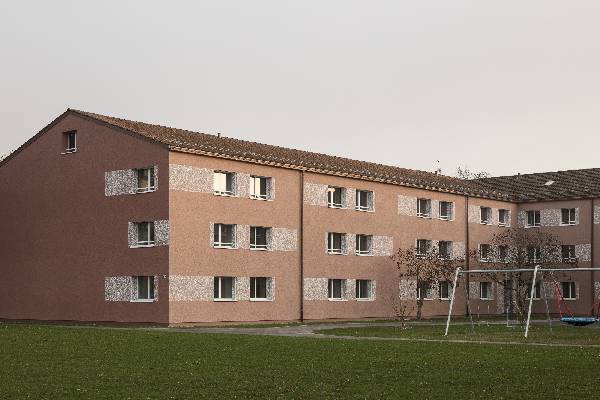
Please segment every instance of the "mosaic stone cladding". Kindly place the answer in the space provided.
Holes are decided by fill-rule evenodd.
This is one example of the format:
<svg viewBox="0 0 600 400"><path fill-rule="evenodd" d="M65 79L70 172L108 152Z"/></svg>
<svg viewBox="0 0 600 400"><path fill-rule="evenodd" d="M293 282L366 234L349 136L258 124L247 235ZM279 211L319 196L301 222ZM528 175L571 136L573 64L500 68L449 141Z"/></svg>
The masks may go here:
<svg viewBox="0 0 600 400"><path fill-rule="evenodd" d="M114 277L105 277L105 301L135 301L137 294L137 280L135 276L116 276ZM154 297L153 301L158 301L159 287L158 281L158 277L154 275Z"/></svg>
<svg viewBox="0 0 600 400"><path fill-rule="evenodd" d="M597 282L594 282L595 293L596 299L597 297L600 293L600 282L596 281Z"/></svg>
<svg viewBox="0 0 600 400"><path fill-rule="evenodd" d="M176 191L181 191L207 193L213 193L214 191L213 179L214 171L209 169L195 167L175 164L169 164L169 190Z"/></svg>
<svg viewBox="0 0 600 400"><path fill-rule="evenodd" d="M600 224L600 206L594 206L594 217L593 215L594 224Z"/></svg>
<svg viewBox="0 0 600 400"><path fill-rule="evenodd" d="M304 288L303 292L304 300L328 300L328 278L304 278Z"/></svg>
<svg viewBox="0 0 600 400"><path fill-rule="evenodd" d="M394 252L393 237L387 236L372 236L372 252L373 256L391 256Z"/></svg>
<svg viewBox="0 0 600 400"><path fill-rule="evenodd" d="M250 249L250 225L235 225L235 247L242 249Z"/></svg>
<svg viewBox="0 0 600 400"><path fill-rule="evenodd" d="M439 218L439 214L440 204L439 200L431 200L431 214L432 218Z"/></svg>
<svg viewBox="0 0 600 400"><path fill-rule="evenodd" d="M345 282L344 295L344 299L347 300L355 300L356 298L356 281L353 279L346 279Z"/></svg>
<svg viewBox="0 0 600 400"><path fill-rule="evenodd" d="M135 194L137 191L137 174L135 169L125 169L123 170L109 171L105 172L105 196L111 196L131 194Z"/></svg>
<svg viewBox="0 0 600 400"><path fill-rule="evenodd" d="M321 184L306 182L304 185L304 203L309 205L322 206L327 207L327 190L328 186Z"/></svg>
<svg viewBox="0 0 600 400"><path fill-rule="evenodd" d="M169 245L169 220L158 220L154 221L155 241L155 246L164 246ZM128 222L128 247L137 247L138 229L138 224L135 222Z"/></svg>
<svg viewBox="0 0 600 400"><path fill-rule="evenodd" d="M496 312L501 314L506 312L506 308L504 292L504 286L501 284L497 284L496 287L497 300L496 303Z"/></svg>
<svg viewBox="0 0 600 400"><path fill-rule="evenodd" d="M345 188L345 197L343 203L343 207L346 208L354 208L356 204L356 189L352 188Z"/></svg>
<svg viewBox="0 0 600 400"><path fill-rule="evenodd" d="M209 301L213 300L214 290L214 277L210 276L193 276L171 275L169 278L169 301Z"/></svg>
<svg viewBox="0 0 600 400"><path fill-rule="evenodd" d="M400 280L399 285L399 295L400 299L405 300L416 300L417 285L415 280Z"/></svg>
<svg viewBox="0 0 600 400"><path fill-rule="evenodd" d="M398 198L398 214L406 216L416 216L417 204L417 198L415 197L399 195Z"/></svg>
<svg viewBox="0 0 600 400"><path fill-rule="evenodd" d="M480 210L481 210L480 206L473 205L469 205L468 208L468 222L471 223L480 223L481 219L481 214Z"/></svg>
<svg viewBox="0 0 600 400"><path fill-rule="evenodd" d="M243 301L250 299L250 278L246 277L237 277L235 280L236 289L235 290L236 295L234 299Z"/></svg>
<svg viewBox="0 0 600 400"><path fill-rule="evenodd" d="M540 212L540 222L542 226L559 226L561 223L561 209L541 209Z"/></svg>
<svg viewBox="0 0 600 400"><path fill-rule="evenodd" d="M580 245L575 245L575 254L579 262L587 262L591 261L591 254L592 250L590 244L578 244Z"/></svg>
<svg viewBox="0 0 600 400"><path fill-rule="evenodd" d="M461 260L465 259L466 253L466 247L464 242L452 242L452 248L451 255L452 259L457 260Z"/></svg>
<svg viewBox="0 0 600 400"><path fill-rule="evenodd" d="M271 249L274 251L296 251L298 243L297 231L296 229L280 228L271 228Z"/></svg>
<svg viewBox="0 0 600 400"><path fill-rule="evenodd" d="M235 185L235 195L244 198L250 197L250 174L242 173L235 173L234 177Z"/></svg>

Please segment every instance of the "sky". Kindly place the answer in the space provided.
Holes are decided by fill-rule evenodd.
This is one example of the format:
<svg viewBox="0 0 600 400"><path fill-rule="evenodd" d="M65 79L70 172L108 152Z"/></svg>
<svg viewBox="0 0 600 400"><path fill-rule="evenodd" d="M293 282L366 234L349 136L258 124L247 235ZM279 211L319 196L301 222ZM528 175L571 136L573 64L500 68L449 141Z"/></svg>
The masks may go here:
<svg viewBox="0 0 600 400"><path fill-rule="evenodd" d="M497 175L600 167L600 2L596 0L508 0L368 1L338 0L273 1L60 1L3 1L0 5L0 156L14 150L69 107L102 114L260 142L405 167L454 175L458 166Z"/></svg>

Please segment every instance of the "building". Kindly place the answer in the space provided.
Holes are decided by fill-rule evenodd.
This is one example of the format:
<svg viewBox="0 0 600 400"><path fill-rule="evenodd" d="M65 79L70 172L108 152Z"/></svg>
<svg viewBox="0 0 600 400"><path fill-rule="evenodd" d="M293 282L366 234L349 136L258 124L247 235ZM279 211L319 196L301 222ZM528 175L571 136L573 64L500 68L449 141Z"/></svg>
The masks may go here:
<svg viewBox="0 0 600 400"><path fill-rule="evenodd" d="M396 297L417 295L413 283L399 280L390 256L398 247L438 246L454 257L486 244L494 233L516 224L537 226L556 233L581 266L591 266L599 249L600 198L600 169L555 172L469 181L431 173L370 163L120 119L69 109L0 163L1 220L0 231L0 319L144 322L167 324L203 322L391 317ZM593 295L600 290L600 277L582 273L565 279L565 296L573 297L572 309L589 311ZM475 311L492 314L504 311L504 298L492 283L471 282L469 292ZM448 287L433 287L424 308L425 316L448 313ZM458 292L456 313L465 313L465 296Z"/></svg>

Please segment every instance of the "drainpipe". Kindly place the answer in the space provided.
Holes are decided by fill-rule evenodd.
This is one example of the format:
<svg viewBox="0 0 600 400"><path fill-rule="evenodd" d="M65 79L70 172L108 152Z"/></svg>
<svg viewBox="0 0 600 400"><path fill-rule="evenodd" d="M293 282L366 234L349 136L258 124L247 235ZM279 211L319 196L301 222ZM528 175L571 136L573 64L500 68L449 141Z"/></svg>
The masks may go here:
<svg viewBox="0 0 600 400"><path fill-rule="evenodd" d="M469 257L470 250L469 227L469 196L466 196L465 201L465 255L465 270L470 270L470 255ZM470 316L469 303L468 299L470 295L469 285L470 281L470 274L466 273L465 276L466 294L467 298L465 300L465 314Z"/></svg>
<svg viewBox="0 0 600 400"><path fill-rule="evenodd" d="M590 267L595 268L594 251L594 198L590 199L591 213L591 217L590 221L591 225L590 232L590 239L591 243L590 258L591 263ZM594 284L595 272L590 270L591 300L591 305L592 313L594 312L595 300L596 296L595 295L595 282Z"/></svg>
<svg viewBox="0 0 600 400"><path fill-rule="evenodd" d="M304 301L303 297L304 285L303 278L304 280L304 236L303 232L304 218L304 172L302 169L300 172L300 223L299 227L300 243L300 321L304 323Z"/></svg>

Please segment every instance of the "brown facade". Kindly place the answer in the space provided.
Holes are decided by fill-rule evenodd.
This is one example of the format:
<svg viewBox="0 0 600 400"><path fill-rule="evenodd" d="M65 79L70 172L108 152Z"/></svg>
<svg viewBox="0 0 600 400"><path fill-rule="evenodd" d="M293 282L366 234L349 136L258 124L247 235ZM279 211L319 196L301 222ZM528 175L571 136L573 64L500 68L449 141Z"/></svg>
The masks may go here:
<svg viewBox="0 0 600 400"><path fill-rule="evenodd" d="M452 242L453 255L459 256L488 242L495 233L505 228L498 225L497 210L509 210L511 227L521 225L524 210L541 210L544 217L541 228L557 235L563 243L576 245L582 261L578 265L586 267L594 266L594 255L600 251L599 211L593 199L518 203L432 190L316 172L300 168L180 151L106 123L68 112L40 133L32 142L0 166L1 208L0 243L0 318L17 319L175 323L393 317L393 304L399 296L415 296L410 282L400 281L390 256L396 249L415 246L417 239ZM588 312L600 278L583 272L558 277L577 282L578 299L571 302L574 312ZM505 305L499 292L486 301L476 297L478 278L473 278L469 287L471 311L483 314L503 313ZM151 167L156 175L156 190L139 194L128 186L138 169ZM214 247L214 224L234 225L235 248ZM235 189L233 195L214 195L213 187L214 172L231 172ZM135 246L137 223L153 221L156 237L154 246ZM233 299L214 299L214 277L234 278ZM269 178L269 198L251 199L248 183L252 176ZM154 285L154 297L145 301L135 301L137 276L150 277ZM423 315L447 315L449 300L435 297L424 301ZM269 249L253 249L249 238L252 227L268 228ZM267 298L253 298L250 286L255 276L268 278ZM577 224L563 227L555 218L562 208L577 208ZM327 207L327 187L343 187L343 201L339 208ZM371 254L355 255L356 235L369 235ZM328 299L329 279L340 279L344 288L340 299ZM430 218L416 215L416 199L430 199L432 210ZM356 190L370 192L368 211L355 209ZM65 132L77 131L77 152L65 154ZM338 254L328 254L328 234L338 234L343 243ZM357 280L369 281L370 298L356 299ZM457 291L455 314L466 313L465 291ZM440 201L452 203L452 219L439 218ZM493 214L489 224L480 224L480 207L489 207ZM543 301L535 300L534 312L544 312ZM464 268L486 267L474 260Z"/></svg>

